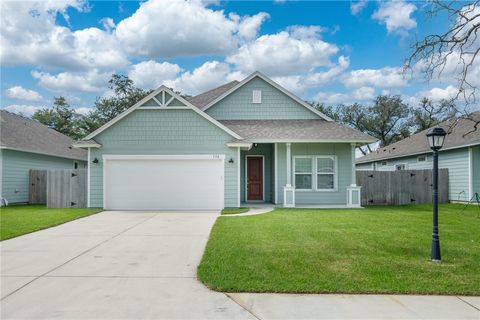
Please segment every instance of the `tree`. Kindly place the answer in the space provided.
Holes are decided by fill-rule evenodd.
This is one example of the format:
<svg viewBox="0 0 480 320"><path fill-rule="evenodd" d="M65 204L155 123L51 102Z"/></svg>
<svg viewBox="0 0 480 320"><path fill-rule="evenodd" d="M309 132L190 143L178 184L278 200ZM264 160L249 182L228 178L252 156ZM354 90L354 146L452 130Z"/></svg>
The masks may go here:
<svg viewBox="0 0 480 320"><path fill-rule="evenodd" d="M458 92L455 99L462 98L464 102L468 104L475 103L475 97L480 75L480 62L478 58L480 51L480 38L478 38L480 31L480 0L468 2L464 1L450 1L432 0L430 3L429 15L434 16L439 16L443 13L449 19L450 25L447 31L441 34L431 34L416 42L412 47L412 54L407 58L406 65L406 70L420 69L424 75L428 82L435 77L440 77L443 72L447 70L455 76L458 83Z"/></svg>
<svg viewBox="0 0 480 320"><path fill-rule="evenodd" d="M36 120L45 125L53 129L74 139L78 139L82 137L82 133L78 126L78 121L83 117L79 114L69 105L64 97L60 96L54 98L53 108L44 108L35 112L32 117L32 119Z"/></svg>
<svg viewBox="0 0 480 320"><path fill-rule="evenodd" d="M97 98L94 104L94 110L86 115L81 121L80 127L83 132L88 133L92 132L124 111L131 107L146 96L152 92L134 86L133 81L126 76L123 75L113 74L109 82L109 88L114 94L113 96Z"/></svg>
<svg viewBox="0 0 480 320"><path fill-rule="evenodd" d="M356 103L349 105L340 105L334 108L328 107L321 103L311 104L325 114L335 120L346 125L368 134L380 141L380 146L382 147L398 141L410 135L410 109L408 105L403 102L400 96L379 95L371 106L366 106ZM372 151L369 145L358 148L364 155Z"/></svg>
<svg viewBox="0 0 480 320"><path fill-rule="evenodd" d="M457 109L453 100L442 100L438 103L435 103L431 100L425 97L421 101L419 107L412 109L411 122L415 133L422 131L435 126L442 122L446 121L448 119L455 117L457 113Z"/></svg>

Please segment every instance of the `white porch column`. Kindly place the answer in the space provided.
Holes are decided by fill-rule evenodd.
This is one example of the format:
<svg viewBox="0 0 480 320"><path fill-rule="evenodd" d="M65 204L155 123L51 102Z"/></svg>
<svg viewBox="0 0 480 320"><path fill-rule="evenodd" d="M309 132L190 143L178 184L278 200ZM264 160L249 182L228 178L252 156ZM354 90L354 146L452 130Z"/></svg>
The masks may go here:
<svg viewBox="0 0 480 320"><path fill-rule="evenodd" d="M291 157L291 143L286 143L286 169L287 174L286 185L284 188L284 197L283 206L286 207L295 207L295 188L292 184L292 178Z"/></svg>
<svg viewBox="0 0 480 320"><path fill-rule="evenodd" d="M291 168L291 143L286 143L286 160L287 178L287 182L286 186L289 187L291 186L291 177L292 173Z"/></svg>
<svg viewBox="0 0 480 320"><path fill-rule="evenodd" d="M351 143L351 149L352 167L352 171L351 186L356 186L356 168L355 161L356 149L356 145L355 143Z"/></svg>

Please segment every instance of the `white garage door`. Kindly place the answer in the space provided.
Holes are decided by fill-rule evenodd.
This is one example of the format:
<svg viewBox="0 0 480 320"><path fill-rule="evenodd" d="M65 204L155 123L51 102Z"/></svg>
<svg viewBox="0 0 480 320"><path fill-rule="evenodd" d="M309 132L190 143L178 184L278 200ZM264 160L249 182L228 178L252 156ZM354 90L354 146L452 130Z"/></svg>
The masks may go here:
<svg viewBox="0 0 480 320"><path fill-rule="evenodd" d="M194 156L104 156L104 208L110 210L215 210L222 209L224 205L224 155L201 155Z"/></svg>

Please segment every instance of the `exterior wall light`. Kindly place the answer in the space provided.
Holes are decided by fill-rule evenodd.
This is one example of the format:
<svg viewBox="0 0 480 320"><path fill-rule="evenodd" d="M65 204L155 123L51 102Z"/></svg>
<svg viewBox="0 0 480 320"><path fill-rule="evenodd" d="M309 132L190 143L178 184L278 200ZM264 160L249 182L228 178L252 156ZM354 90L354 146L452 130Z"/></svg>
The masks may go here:
<svg viewBox="0 0 480 320"><path fill-rule="evenodd" d="M98 158L94 158L94 160L92 161L94 164L98 164L99 162Z"/></svg>

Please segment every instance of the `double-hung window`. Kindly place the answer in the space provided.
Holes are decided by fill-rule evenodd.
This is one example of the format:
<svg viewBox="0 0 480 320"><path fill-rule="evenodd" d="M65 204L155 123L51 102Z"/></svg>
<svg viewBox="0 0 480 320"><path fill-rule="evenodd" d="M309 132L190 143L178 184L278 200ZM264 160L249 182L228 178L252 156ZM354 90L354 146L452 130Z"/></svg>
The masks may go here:
<svg viewBox="0 0 480 320"><path fill-rule="evenodd" d="M336 189L336 162L334 156L316 156L316 190L332 190Z"/></svg>
<svg viewBox="0 0 480 320"><path fill-rule="evenodd" d="M337 187L337 165L335 156L294 156L294 178L295 188L299 190L334 191Z"/></svg>
<svg viewBox="0 0 480 320"><path fill-rule="evenodd" d="M302 190L309 190L313 189L313 161L312 157L294 157L294 169L295 185L296 189Z"/></svg>

